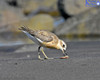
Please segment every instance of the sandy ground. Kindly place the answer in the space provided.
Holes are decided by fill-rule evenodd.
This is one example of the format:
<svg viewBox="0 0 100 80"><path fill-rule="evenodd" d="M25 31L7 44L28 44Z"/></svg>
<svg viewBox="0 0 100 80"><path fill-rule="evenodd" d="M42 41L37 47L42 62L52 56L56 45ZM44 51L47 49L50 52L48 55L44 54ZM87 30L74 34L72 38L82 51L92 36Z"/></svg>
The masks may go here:
<svg viewBox="0 0 100 80"><path fill-rule="evenodd" d="M42 61L38 60L37 55L37 45L20 45L16 46L0 47L0 80L100 80L100 42L98 41L94 41L92 42L68 42L68 47L67 52L70 58L68 59L62 59L46 60ZM50 57L62 56L62 52L58 50L46 49L45 50L46 54Z"/></svg>

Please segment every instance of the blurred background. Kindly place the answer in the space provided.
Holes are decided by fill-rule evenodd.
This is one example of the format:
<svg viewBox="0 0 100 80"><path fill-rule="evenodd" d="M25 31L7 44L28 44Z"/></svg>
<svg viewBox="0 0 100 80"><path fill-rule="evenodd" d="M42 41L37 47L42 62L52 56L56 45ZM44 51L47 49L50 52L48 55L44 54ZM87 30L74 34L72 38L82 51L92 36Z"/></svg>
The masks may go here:
<svg viewBox="0 0 100 80"><path fill-rule="evenodd" d="M17 29L20 27L24 25L32 29L42 29L51 31L58 35L59 37L67 42L70 41L99 41L100 39L100 8L99 6L93 7L86 7L85 2L87 0L0 0L0 46L8 45L25 44L29 44L34 43L29 39L28 39L26 35Z"/></svg>

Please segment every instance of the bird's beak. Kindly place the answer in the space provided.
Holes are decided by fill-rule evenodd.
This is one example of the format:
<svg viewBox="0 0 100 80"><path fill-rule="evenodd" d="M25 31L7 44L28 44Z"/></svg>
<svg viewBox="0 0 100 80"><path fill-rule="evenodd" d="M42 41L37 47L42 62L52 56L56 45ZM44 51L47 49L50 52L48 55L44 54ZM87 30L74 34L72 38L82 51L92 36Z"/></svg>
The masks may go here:
<svg viewBox="0 0 100 80"><path fill-rule="evenodd" d="M66 50L62 50L62 52L65 54L63 55L67 55Z"/></svg>
<svg viewBox="0 0 100 80"><path fill-rule="evenodd" d="M62 50L63 53L66 53L66 50Z"/></svg>
<svg viewBox="0 0 100 80"><path fill-rule="evenodd" d="M64 53L66 53L66 50L64 50Z"/></svg>

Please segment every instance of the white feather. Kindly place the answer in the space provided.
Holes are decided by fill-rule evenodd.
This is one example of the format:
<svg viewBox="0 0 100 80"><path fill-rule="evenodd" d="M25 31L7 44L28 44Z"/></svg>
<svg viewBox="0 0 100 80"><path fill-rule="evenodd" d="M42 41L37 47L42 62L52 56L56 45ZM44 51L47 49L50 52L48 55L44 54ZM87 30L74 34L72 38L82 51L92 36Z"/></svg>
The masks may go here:
<svg viewBox="0 0 100 80"><path fill-rule="evenodd" d="M44 42L39 39L40 38L35 38L41 43L42 43Z"/></svg>
<svg viewBox="0 0 100 80"><path fill-rule="evenodd" d="M60 43L60 40L58 40L58 42L57 47L58 45L60 49L63 50L63 49Z"/></svg>
<svg viewBox="0 0 100 80"><path fill-rule="evenodd" d="M31 40L38 44L42 43L42 41L40 39L36 38L28 33L27 31L23 31Z"/></svg>

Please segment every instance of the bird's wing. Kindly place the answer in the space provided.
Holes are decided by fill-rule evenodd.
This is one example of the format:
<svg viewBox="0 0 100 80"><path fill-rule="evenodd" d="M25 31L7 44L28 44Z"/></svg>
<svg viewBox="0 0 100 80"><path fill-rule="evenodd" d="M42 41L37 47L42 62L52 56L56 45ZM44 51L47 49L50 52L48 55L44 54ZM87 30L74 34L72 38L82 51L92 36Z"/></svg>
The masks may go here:
<svg viewBox="0 0 100 80"><path fill-rule="evenodd" d="M53 40L53 37L51 35L52 33L48 31L42 30L38 30L33 33L31 33L31 35L36 37L38 39L44 42L49 42Z"/></svg>
<svg viewBox="0 0 100 80"><path fill-rule="evenodd" d="M27 27L24 26L18 29L20 30L28 32L31 36L33 36L39 40L41 40L41 42L49 42L53 40L53 36L52 38L51 34L55 35L54 34L48 31L44 30L32 30Z"/></svg>

